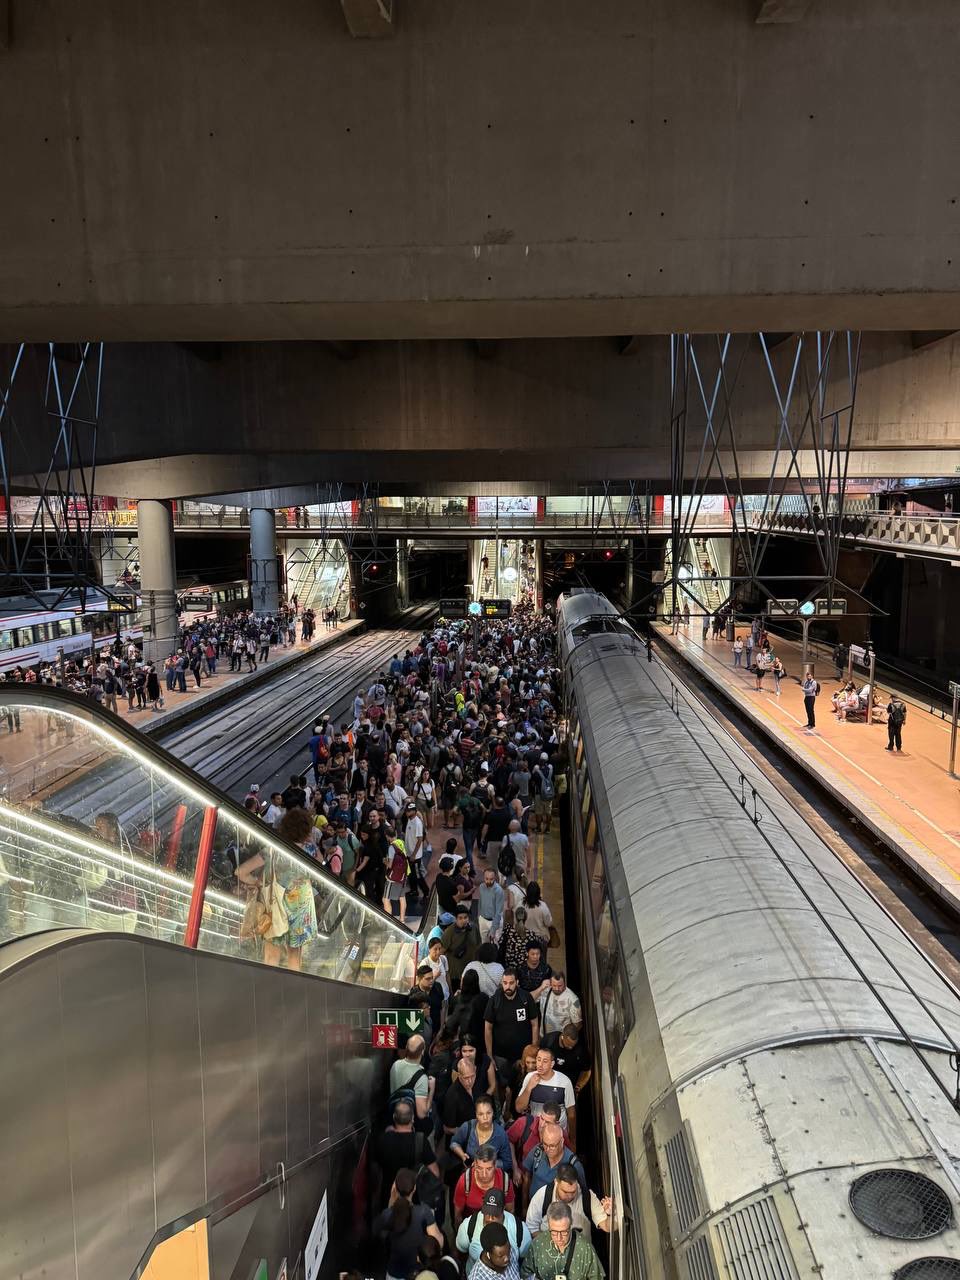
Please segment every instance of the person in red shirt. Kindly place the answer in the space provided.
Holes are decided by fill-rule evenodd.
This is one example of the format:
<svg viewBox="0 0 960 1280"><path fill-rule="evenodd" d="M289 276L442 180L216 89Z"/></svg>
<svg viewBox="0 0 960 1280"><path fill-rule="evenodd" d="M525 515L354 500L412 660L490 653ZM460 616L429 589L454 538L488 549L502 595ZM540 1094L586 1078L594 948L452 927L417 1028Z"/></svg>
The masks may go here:
<svg viewBox="0 0 960 1280"><path fill-rule="evenodd" d="M454 1231L458 1228L463 1218L481 1209L485 1194L494 1188L504 1193L505 1207L510 1208L514 1201L514 1191L510 1176L506 1171L497 1167L495 1149L489 1145L483 1145L477 1151L472 1163L458 1178L454 1193Z"/></svg>

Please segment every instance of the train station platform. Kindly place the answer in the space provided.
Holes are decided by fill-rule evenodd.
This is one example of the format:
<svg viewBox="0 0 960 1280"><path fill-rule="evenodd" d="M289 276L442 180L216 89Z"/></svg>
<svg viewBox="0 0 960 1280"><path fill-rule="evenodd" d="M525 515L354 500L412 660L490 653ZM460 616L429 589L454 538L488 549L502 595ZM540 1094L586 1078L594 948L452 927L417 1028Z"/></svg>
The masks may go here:
<svg viewBox="0 0 960 1280"><path fill-rule="evenodd" d="M886 724L838 721L830 697L840 684L832 665L817 664L816 675L822 690L816 702L816 731L807 733L801 682L800 644L771 636L773 651L780 656L787 673L778 698L769 672L757 693L754 676L745 666L734 667L731 641L701 637L699 618L673 635L668 624L653 624L659 641L676 652L738 708L762 732L827 789L833 797L890 848L919 878L955 910L960 910L960 785L948 772L950 725L906 694L902 695L908 707L901 753L887 751ZM885 707L892 688L877 682L882 703ZM740 627L737 633L744 637L749 629Z"/></svg>
<svg viewBox="0 0 960 1280"><path fill-rule="evenodd" d="M273 645L266 663L258 663L257 671L247 672L245 661L241 672L231 672L229 656L219 659L215 676L201 675L202 684L197 688L192 672L187 671L187 692L167 692L162 670L160 674L164 705L155 713L150 708L129 710L126 699L118 699L118 713L124 721L146 733L166 732L175 724L191 716L199 705L208 710L218 702L228 701L250 688L269 679L279 671L288 669L316 653L337 643L364 627L363 619L352 619L341 623L336 629L320 628L312 641L305 643L300 639L292 646Z"/></svg>

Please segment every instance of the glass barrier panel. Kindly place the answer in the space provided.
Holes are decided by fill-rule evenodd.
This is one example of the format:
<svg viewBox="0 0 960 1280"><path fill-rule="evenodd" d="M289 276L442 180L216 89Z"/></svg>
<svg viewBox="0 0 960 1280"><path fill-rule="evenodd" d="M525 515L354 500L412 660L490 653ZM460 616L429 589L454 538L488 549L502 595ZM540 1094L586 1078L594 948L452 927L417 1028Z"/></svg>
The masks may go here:
<svg viewBox="0 0 960 1280"><path fill-rule="evenodd" d="M314 864L308 846L299 857L258 820L249 818L117 730L95 711L59 698L35 702L14 694L0 714L12 717L12 728L0 748L0 942L48 929L76 927L136 933L179 944L186 940L199 856L204 890L197 940L199 949L400 992L413 986L418 940Z"/></svg>

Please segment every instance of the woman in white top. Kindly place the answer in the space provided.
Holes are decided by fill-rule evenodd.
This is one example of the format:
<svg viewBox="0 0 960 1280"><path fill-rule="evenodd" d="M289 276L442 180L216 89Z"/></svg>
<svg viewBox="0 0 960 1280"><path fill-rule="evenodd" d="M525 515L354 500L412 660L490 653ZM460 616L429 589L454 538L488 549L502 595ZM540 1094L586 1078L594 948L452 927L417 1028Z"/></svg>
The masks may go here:
<svg viewBox="0 0 960 1280"><path fill-rule="evenodd" d="M549 906L542 900L539 882L532 881L526 886L525 899L525 904L527 912L527 927L544 938L549 938L550 930L553 925L553 918Z"/></svg>

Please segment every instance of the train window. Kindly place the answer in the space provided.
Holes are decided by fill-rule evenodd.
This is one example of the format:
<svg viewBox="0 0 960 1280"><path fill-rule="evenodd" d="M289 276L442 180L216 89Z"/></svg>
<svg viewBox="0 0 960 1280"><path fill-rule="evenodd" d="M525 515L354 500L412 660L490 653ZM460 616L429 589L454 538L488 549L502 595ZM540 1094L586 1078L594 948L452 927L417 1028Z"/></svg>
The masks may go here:
<svg viewBox="0 0 960 1280"><path fill-rule="evenodd" d="M22 648L31 646L37 642L36 636L37 628L31 627L20 627L15 630L16 646Z"/></svg>
<svg viewBox="0 0 960 1280"><path fill-rule="evenodd" d="M585 847L588 857L591 853L595 853L597 846L597 822L595 813L592 808L586 822Z"/></svg>
<svg viewBox="0 0 960 1280"><path fill-rule="evenodd" d="M4 630L0 632L0 652L12 650L15 646L15 635L13 631L9 630Z"/></svg>
<svg viewBox="0 0 960 1280"><path fill-rule="evenodd" d="M56 625L58 634L60 637L73 635L75 627L75 619L59 619Z"/></svg>

